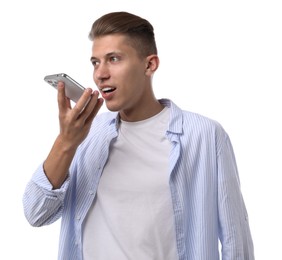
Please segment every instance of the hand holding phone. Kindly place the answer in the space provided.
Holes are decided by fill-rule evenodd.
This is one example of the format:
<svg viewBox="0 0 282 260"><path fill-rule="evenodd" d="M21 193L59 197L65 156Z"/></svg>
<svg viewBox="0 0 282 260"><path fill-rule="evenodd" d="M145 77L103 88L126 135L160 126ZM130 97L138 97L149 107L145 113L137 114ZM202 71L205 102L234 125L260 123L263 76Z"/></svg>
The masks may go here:
<svg viewBox="0 0 282 260"><path fill-rule="evenodd" d="M45 76L44 79L45 81L53 87L57 89L58 82L64 82L65 88L65 92L66 96L72 100L72 101L77 102L85 90L85 88L69 76L65 73L57 73L59 74L54 74Z"/></svg>

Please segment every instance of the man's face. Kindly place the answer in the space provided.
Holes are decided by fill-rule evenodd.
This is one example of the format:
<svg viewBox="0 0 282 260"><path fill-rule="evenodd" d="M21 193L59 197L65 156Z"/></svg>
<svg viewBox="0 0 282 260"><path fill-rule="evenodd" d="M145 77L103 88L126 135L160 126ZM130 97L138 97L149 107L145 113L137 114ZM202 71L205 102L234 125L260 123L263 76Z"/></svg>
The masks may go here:
<svg viewBox="0 0 282 260"><path fill-rule="evenodd" d="M119 111L121 115L124 113L128 114L138 112L146 103L150 97L151 79L146 73L147 62L146 58L141 59L137 52L128 42L127 36L117 34L99 37L94 39L92 47L92 54L91 61L94 67L93 78L100 92L106 103L107 108L112 111Z"/></svg>

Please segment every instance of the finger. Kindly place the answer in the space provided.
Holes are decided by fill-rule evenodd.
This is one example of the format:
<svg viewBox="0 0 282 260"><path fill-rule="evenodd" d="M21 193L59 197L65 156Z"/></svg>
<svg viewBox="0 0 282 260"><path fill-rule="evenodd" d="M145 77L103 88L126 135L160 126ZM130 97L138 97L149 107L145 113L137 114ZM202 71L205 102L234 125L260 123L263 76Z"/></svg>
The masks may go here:
<svg viewBox="0 0 282 260"><path fill-rule="evenodd" d="M104 100L105 99L99 98L98 97L97 102L94 108L91 112L90 114L85 121L85 125L87 125L91 124L93 120L99 111L103 104Z"/></svg>
<svg viewBox="0 0 282 260"><path fill-rule="evenodd" d="M91 88L87 88L83 93L82 95L77 102L73 108L74 112L77 115L75 116L80 116L80 115L87 105L90 99L92 99L92 90Z"/></svg>
<svg viewBox="0 0 282 260"><path fill-rule="evenodd" d="M66 97L65 92L65 87L63 82L59 82L57 86L58 92L57 99L58 101L59 111L63 112L68 108L70 107L70 102L69 98Z"/></svg>
<svg viewBox="0 0 282 260"><path fill-rule="evenodd" d="M80 112L79 117L82 121L86 121L86 120L90 115L97 104L98 100L99 92L95 90L92 94L90 100L86 101L88 102L86 106L82 109L84 110Z"/></svg>

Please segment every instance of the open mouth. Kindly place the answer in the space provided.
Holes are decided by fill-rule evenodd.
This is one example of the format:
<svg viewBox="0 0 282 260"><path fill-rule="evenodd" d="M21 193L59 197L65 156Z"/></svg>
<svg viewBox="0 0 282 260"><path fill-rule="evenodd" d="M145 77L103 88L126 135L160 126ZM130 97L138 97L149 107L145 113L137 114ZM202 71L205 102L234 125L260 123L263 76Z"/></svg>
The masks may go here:
<svg viewBox="0 0 282 260"><path fill-rule="evenodd" d="M116 88L107 87L99 89L104 93L110 93L114 91L115 89L116 91Z"/></svg>

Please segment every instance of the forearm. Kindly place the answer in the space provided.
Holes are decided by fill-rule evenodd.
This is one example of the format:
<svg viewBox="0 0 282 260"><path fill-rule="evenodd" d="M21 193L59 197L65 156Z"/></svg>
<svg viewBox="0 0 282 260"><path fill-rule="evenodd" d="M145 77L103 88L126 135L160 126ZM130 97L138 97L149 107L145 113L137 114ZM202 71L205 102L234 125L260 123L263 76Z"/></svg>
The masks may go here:
<svg viewBox="0 0 282 260"><path fill-rule="evenodd" d="M235 259L242 260L240 259L249 260L254 260L254 251L252 239L246 211L243 200L242 204L237 207L235 213L232 209L230 212L230 205L225 207L224 211L228 213L225 216L221 217L221 232L222 254L222 260L231 260Z"/></svg>
<svg viewBox="0 0 282 260"><path fill-rule="evenodd" d="M58 136L48 156L45 161L43 166L46 176L52 185L54 190L55 189L59 189L62 185L67 177L68 172L69 168L74 156L77 147L75 146L68 145L67 143L62 141L62 139Z"/></svg>
<svg viewBox="0 0 282 260"><path fill-rule="evenodd" d="M219 213L220 235L222 246L222 260L228 260L235 259L254 260L254 255L253 244L248 220L248 216L243 197L241 192L239 176L234 153L229 139L227 138L222 146L222 150L218 158L218 207Z"/></svg>

